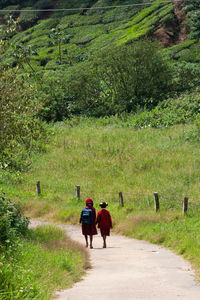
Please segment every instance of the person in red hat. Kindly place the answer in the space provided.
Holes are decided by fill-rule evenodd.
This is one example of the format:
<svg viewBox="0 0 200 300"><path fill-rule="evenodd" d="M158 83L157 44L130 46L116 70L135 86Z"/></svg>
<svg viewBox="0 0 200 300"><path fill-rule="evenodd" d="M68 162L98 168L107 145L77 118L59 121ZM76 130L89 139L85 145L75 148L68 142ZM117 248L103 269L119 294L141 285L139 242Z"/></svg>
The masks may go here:
<svg viewBox="0 0 200 300"><path fill-rule="evenodd" d="M97 234L96 223L96 211L94 207L93 206L93 200L90 198L89 197L86 201L86 207L82 210L80 219L80 223L82 223L82 233L85 237L86 245L87 248L88 246L88 237L89 235L90 242L90 246L91 250L93 247L92 242L93 244L93 235L95 235Z"/></svg>
<svg viewBox="0 0 200 300"><path fill-rule="evenodd" d="M106 237L110 235L110 230L112 227L112 221L111 216L108 210L106 210L106 207L109 205L105 202L100 203L100 205L102 209L98 212L97 216L97 220L96 223L98 224L98 228L100 228L101 235L103 239L103 248L106 248Z"/></svg>

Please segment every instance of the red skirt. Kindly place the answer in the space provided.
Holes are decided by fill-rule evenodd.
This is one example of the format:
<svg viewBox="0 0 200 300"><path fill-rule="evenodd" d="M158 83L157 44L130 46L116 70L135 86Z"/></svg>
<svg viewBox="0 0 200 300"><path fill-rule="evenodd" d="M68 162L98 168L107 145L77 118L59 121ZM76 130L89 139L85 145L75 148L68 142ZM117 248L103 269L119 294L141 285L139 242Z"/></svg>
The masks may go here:
<svg viewBox="0 0 200 300"><path fill-rule="evenodd" d="M96 235L97 233L97 231L95 223L93 224L82 224L82 234L85 235Z"/></svg>
<svg viewBox="0 0 200 300"><path fill-rule="evenodd" d="M100 228L101 236L110 236L110 228Z"/></svg>

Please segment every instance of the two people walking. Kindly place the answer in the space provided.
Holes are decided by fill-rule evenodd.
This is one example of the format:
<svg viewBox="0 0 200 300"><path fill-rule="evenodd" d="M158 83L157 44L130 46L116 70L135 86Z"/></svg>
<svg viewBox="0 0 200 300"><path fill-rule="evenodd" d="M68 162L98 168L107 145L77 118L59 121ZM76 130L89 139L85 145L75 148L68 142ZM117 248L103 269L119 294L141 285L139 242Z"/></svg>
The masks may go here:
<svg viewBox="0 0 200 300"><path fill-rule="evenodd" d="M94 207L93 206L93 200L89 197L86 201L86 207L82 210L80 219L80 223L82 223L82 233L85 237L86 247L90 246L91 250L93 247L93 236L97 234L96 224L100 230L103 240L103 248L106 248L106 237L110 235L110 230L112 227L112 221L111 216L109 212L106 208L108 204L105 202L100 203L101 210L97 213L97 217L96 215L96 211ZM89 236L89 240L88 242L88 238Z"/></svg>

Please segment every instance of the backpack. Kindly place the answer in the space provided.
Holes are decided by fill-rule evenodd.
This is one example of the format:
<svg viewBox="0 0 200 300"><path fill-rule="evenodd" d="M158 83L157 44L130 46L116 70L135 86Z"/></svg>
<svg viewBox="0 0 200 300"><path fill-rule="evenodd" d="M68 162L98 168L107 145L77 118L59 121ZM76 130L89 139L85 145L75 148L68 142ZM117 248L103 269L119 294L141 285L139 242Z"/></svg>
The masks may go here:
<svg viewBox="0 0 200 300"><path fill-rule="evenodd" d="M92 210L88 208L84 207L86 208L83 208L81 215L81 223L84 224L92 224Z"/></svg>

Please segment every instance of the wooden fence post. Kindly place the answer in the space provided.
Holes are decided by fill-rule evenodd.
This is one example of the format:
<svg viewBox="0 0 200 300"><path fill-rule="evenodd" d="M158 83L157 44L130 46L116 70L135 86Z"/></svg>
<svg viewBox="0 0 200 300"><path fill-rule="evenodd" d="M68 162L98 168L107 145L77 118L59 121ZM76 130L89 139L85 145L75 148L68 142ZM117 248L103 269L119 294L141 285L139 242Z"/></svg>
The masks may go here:
<svg viewBox="0 0 200 300"><path fill-rule="evenodd" d="M186 196L183 201L183 214L186 214L188 209L188 199Z"/></svg>
<svg viewBox="0 0 200 300"><path fill-rule="evenodd" d="M36 191L37 195L40 195L41 194L40 181L37 181L36 184Z"/></svg>
<svg viewBox="0 0 200 300"><path fill-rule="evenodd" d="M155 202L155 208L156 212L158 212L160 208L159 201L159 197L157 192L154 192Z"/></svg>
<svg viewBox="0 0 200 300"><path fill-rule="evenodd" d="M119 201L122 208L124 206L124 202L122 192L119 192Z"/></svg>
<svg viewBox="0 0 200 300"><path fill-rule="evenodd" d="M77 199L80 200L80 186L76 186L75 191L75 198L79 198Z"/></svg>

